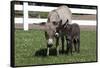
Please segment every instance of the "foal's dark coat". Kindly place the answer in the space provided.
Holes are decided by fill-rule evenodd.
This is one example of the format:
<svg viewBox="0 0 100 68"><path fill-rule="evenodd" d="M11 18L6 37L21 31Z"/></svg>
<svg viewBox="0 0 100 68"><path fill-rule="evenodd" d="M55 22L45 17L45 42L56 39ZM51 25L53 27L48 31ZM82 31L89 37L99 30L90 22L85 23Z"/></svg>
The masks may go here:
<svg viewBox="0 0 100 68"><path fill-rule="evenodd" d="M80 28L78 24L74 23L75 24L67 24L66 29L65 27L66 32L66 36L67 44L67 52L71 52L71 54L74 46L75 50L75 51L79 53L80 51Z"/></svg>

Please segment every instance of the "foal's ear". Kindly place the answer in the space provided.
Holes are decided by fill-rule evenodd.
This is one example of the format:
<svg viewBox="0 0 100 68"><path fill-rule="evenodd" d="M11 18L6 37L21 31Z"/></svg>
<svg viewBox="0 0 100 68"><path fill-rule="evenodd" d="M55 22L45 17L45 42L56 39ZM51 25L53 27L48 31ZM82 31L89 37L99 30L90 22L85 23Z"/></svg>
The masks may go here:
<svg viewBox="0 0 100 68"><path fill-rule="evenodd" d="M68 18L67 20L63 26L65 29L68 25Z"/></svg>

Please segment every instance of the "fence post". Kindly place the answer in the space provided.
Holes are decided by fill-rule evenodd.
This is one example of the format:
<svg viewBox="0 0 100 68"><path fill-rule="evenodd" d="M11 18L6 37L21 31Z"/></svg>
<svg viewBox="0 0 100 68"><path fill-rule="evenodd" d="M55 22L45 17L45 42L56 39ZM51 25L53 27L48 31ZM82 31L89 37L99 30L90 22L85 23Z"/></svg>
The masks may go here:
<svg viewBox="0 0 100 68"><path fill-rule="evenodd" d="M24 15L23 20L24 26L24 30L28 30L28 4L29 3L25 2L23 4L23 17Z"/></svg>

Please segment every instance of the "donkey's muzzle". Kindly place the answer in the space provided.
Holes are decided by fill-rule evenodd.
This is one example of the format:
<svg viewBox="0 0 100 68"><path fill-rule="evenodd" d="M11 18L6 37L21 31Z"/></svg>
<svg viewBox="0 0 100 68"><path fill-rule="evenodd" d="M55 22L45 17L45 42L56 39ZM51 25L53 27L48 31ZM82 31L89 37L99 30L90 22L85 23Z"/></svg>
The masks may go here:
<svg viewBox="0 0 100 68"><path fill-rule="evenodd" d="M53 45L53 39L48 39L47 45L48 47L52 47Z"/></svg>
<svg viewBox="0 0 100 68"><path fill-rule="evenodd" d="M47 44L47 47L52 47L54 45L52 44Z"/></svg>

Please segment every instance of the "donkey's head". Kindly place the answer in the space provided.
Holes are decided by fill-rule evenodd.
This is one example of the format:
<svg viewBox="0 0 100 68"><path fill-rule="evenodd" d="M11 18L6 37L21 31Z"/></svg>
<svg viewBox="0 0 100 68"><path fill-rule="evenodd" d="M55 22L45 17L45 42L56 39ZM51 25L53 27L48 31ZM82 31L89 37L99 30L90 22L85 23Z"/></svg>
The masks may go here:
<svg viewBox="0 0 100 68"><path fill-rule="evenodd" d="M54 10L49 13L47 23L51 23L56 27L60 26L59 25L59 23L61 20L57 11L55 10Z"/></svg>
<svg viewBox="0 0 100 68"><path fill-rule="evenodd" d="M54 26L49 24L49 23L47 23L45 33L45 37L47 41L47 46L50 47L52 46L54 42L54 38L57 37L58 37L59 34L56 32L56 28L54 27L52 27Z"/></svg>

